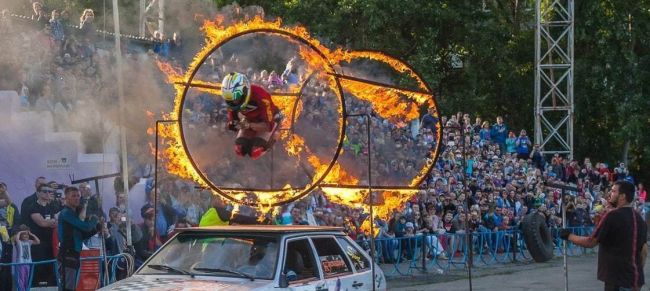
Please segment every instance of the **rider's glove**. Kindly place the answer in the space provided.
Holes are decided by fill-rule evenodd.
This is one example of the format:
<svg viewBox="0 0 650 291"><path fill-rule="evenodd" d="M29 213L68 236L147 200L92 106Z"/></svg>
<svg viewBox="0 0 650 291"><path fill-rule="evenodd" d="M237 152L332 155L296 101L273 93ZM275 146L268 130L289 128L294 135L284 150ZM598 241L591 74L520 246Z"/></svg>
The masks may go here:
<svg viewBox="0 0 650 291"><path fill-rule="evenodd" d="M231 131L235 131L239 130L237 128L237 122L235 121L229 121L227 124L227 129Z"/></svg>
<svg viewBox="0 0 650 291"><path fill-rule="evenodd" d="M570 229L564 228L563 227L560 231L559 235L561 239L566 240L568 240L571 233L572 233Z"/></svg>

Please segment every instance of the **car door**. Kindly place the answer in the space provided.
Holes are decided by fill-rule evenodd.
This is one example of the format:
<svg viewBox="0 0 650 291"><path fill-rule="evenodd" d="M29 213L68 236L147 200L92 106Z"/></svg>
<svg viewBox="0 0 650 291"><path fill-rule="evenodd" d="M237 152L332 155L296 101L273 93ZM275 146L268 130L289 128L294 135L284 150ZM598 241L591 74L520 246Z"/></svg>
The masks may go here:
<svg viewBox="0 0 650 291"><path fill-rule="evenodd" d="M365 252L347 236L337 236L336 238L340 246L349 259L354 269L355 274L353 277L353 285L356 281L356 286L362 285L358 289L371 289L373 282L371 264L371 262ZM376 289L380 290L385 288L385 280L381 271L376 272L374 281Z"/></svg>
<svg viewBox="0 0 650 291"><path fill-rule="evenodd" d="M342 249L334 236L320 236L311 238L315 248L318 262L319 262L320 268L329 290L367 290L372 288L369 282L364 282L358 274L355 274L351 263L349 259Z"/></svg>
<svg viewBox="0 0 650 291"><path fill-rule="evenodd" d="M318 264L313 250L313 246L310 240L306 238L287 239L286 244L280 277L286 274L289 285L287 289L296 291L303 290L327 290L326 282L322 278Z"/></svg>

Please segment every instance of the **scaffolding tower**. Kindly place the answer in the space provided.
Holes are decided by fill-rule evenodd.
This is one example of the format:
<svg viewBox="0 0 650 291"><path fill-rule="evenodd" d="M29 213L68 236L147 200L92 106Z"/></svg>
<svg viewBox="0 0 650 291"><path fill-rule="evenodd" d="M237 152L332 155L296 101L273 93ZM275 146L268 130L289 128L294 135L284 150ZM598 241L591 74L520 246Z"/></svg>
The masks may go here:
<svg viewBox="0 0 650 291"><path fill-rule="evenodd" d="M573 159L573 147L574 96L573 92L574 78L574 0L536 0L535 55L535 86L534 90L535 98L535 143L539 145L543 154L560 154Z"/></svg>

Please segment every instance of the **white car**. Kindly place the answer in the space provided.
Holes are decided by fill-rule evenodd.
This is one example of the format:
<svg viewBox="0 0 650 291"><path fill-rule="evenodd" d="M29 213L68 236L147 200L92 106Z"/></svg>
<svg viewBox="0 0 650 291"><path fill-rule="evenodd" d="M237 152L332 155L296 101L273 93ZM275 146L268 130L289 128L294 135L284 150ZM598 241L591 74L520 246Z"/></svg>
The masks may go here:
<svg viewBox="0 0 650 291"><path fill-rule="evenodd" d="M374 282L376 290L386 290L386 281L382 271L376 264L374 279L372 274L370 257L356 243L343 233L341 228L330 227L249 225L241 226L207 227L183 229L156 252L137 270L133 276L105 287L100 290L277 290L372 290Z"/></svg>

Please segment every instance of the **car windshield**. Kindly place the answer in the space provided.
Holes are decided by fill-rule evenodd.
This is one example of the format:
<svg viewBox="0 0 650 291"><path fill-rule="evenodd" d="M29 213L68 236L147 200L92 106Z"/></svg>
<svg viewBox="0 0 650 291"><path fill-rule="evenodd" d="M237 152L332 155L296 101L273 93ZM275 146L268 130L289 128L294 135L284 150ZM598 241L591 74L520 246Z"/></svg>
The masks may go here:
<svg viewBox="0 0 650 291"><path fill-rule="evenodd" d="M184 233L177 236L159 252L140 270L139 274L177 274L182 273L194 275L220 276L262 279L273 279L278 258L278 237L265 235L229 234Z"/></svg>

